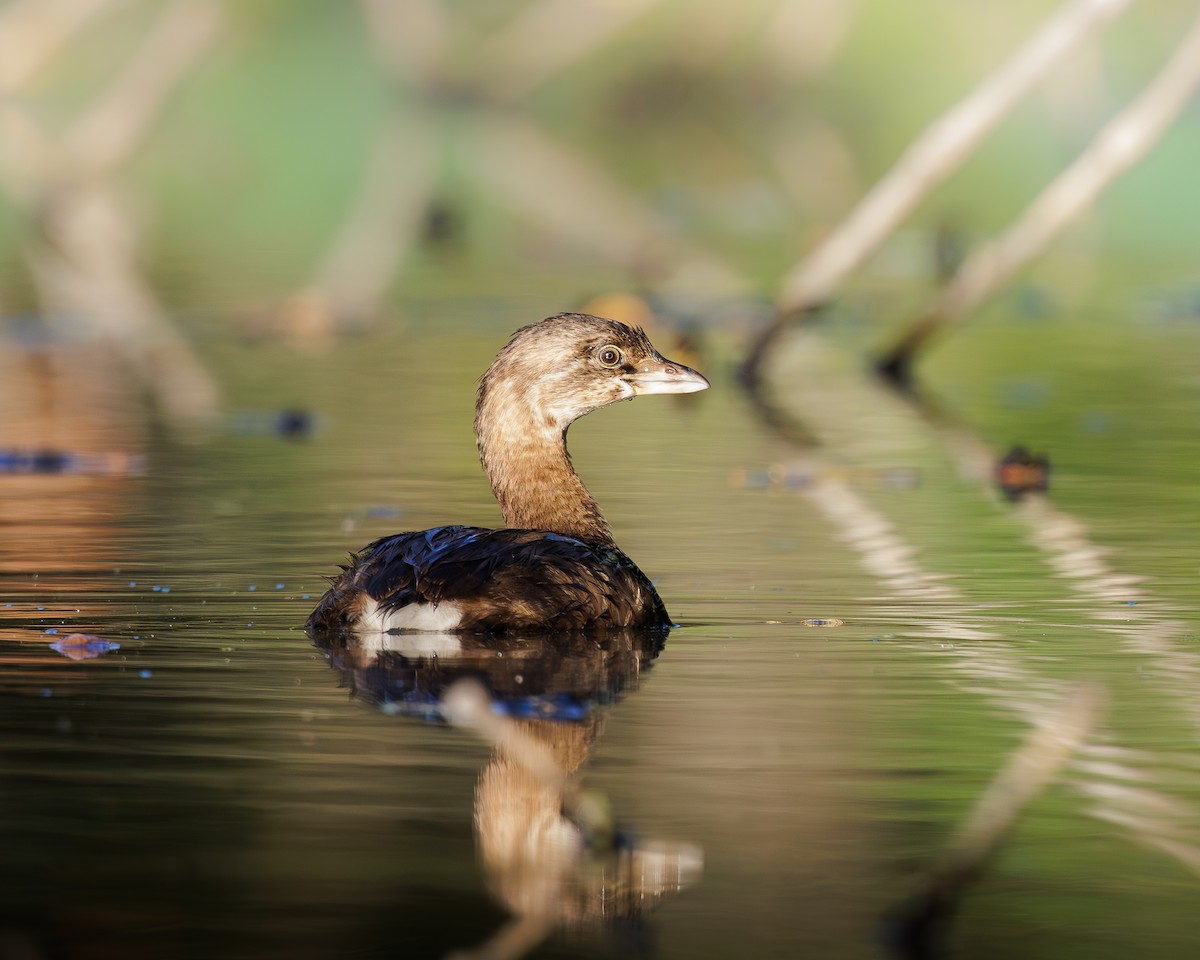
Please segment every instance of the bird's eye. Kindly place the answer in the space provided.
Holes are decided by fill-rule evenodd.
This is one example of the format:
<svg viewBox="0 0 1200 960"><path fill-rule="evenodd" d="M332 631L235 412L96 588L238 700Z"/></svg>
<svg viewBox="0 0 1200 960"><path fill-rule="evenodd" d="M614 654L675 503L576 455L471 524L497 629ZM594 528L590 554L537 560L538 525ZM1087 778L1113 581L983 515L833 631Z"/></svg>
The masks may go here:
<svg viewBox="0 0 1200 960"><path fill-rule="evenodd" d="M601 365L610 368L615 367L622 361L623 357L622 352L616 347L611 345L607 345L600 348L597 352L596 356Z"/></svg>

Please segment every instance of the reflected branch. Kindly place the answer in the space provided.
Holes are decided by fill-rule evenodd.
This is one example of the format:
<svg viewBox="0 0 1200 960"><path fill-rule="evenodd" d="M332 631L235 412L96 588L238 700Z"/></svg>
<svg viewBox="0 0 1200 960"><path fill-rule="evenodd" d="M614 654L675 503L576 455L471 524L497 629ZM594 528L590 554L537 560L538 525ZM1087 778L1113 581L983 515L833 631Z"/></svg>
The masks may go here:
<svg viewBox="0 0 1200 960"><path fill-rule="evenodd" d="M899 955L914 960L942 955L948 925L965 890L980 877L1024 807L1039 795L1079 750L1096 727L1107 698L1102 688L1093 684L1080 684L1067 693L1058 707L1043 717L980 797L940 859L921 880L917 890L892 919L893 946Z"/></svg>
<svg viewBox="0 0 1200 960"><path fill-rule="evenodd" d="M926 653L932 640L952 661L951 672L961 687L1036 728L1043 723L1048 702L1063 702L1062 682L1029 667L1000 642L1006 637L981 625L972 604L955 585L949 573L926 568L919 549L890 518L830 468L810 471L819 479L798 488L858 556L861 564L891 595L910 604L917 600L925 614L914 629L924 643L913 645ZM1148 661L1147 676L1158 687L1164 710L1178 710L1194 723L1200 723L1195 694L1200 658L1172 640L1184 632L1184 626L1161 616L1161 605L1125 604L1140 578L1121 574L1106 561L1104 550L1091 541L1087 525L1054 508L1045 495L1029 494L1009 516L1028 527L1030 542L1095 620L1098 637L1117 636L1123 649ZM968 431L918 416L914 408L872 378L847 376L834 350L814 328L803 331L803 363L790 383L789 402L806 411L826 450L838 450L838 439L854 433L858 448L930 458L930 443L944 444L956 458L962 475L981 483L990 481L996 453ZM1163 751L1133 750L1124 745L1113 730L1096 731L1080 749L1083 760L1072 764L1071 789L1091 801L1086 815L1120 826L1126 837L1141 846L1166 853L1188 869L1200 870L1200 847L1195 842L1200 809L1173 790L1178 778L1164 779L1160 771L1181 766L1176 755ZM1135 783L1144 785L1135 792L1124 787Z"/></svg>

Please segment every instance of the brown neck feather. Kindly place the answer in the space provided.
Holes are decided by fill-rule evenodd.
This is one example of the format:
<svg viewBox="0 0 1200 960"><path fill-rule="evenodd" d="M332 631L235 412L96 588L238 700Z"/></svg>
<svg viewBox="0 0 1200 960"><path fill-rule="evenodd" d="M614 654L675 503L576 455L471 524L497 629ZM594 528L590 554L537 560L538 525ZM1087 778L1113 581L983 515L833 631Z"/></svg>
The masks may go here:
<svg viewBox="0 0 1200 960"><path fill-rule="evenodd" d="M476 433L481 461L502 510L505 526L518 529L541 529L569 536L613 543L611 533L597 505L572 466L566 447L566 428L541 413L522 387L503 383L489 383L485 377L477 408Z"/></svg>

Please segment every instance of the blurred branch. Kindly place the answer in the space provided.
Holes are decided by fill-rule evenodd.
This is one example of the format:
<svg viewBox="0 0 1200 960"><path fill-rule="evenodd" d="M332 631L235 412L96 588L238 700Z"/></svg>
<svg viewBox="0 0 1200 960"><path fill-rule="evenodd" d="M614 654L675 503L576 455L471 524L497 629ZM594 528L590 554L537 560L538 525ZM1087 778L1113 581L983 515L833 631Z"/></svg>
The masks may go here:
<svg viewBox="0 0 1200 960"><path fill-rule="evenodd" d="M378 315L388 284L419 238L437 178L438 134L419 105L409 111L400 105L409 98L395 97L390 113L380 121L355 200L316 269L307 290L285 300L275 315L282 333L298 344L310 344L339 327L364 325ZM398 4L388 0L360 0L376 60L396 88L415 86L432 81L444 31L442 10L427 0Z"/></svg>
<svg viewBox="0 0 1200 960"><path fill-rule="evenodd" d="M441 5L433 0L405 0L401 3L391 0L360 0L376 59L393 79L416 84L432 80L439 55L443 52L444 38L446 30L445 14Z"/></svg>
<svg viewBox="0 0 1200 960"><path fill-rule="evenodd" d="M437 155L448 146L420 102L438 97L448 31L448 21L440 4L427 0L401 4L388 0L359 0L376 60L395 88L395 104L379 128L354 203L304 290L283 302L272 318L279 331L302 344L347 323L359 324L377 314L391 277L419 240L427 214L436 213ZM504 195L520 212L558 237L572 239L630 270L637 277L665 275L679 285L704 285L724 293L744 287L742 280L724 263L691 247L630 193L623 190L593 163L562 146L522 116L474 110L469 127L484 143L466 158L475 177ZM466 89L482 100L518 97L562 71L662 0L535 0L487 42L466 79Z"/></svg>
<svg viewBox="0 0 1200 960"><path fill-rule="evenodd" d="M11 0L0 12L0 94L6 94L18 89L75 34L100 15L118 7L128 0Z"/></svg>
<svg viewBox="0 0 1200 960"><path fill-rule="evenodd" d="M181 332L164 315L154 295L136 269L134 232L126 210L111 190L98 183L55 194L39 222L45 242L31 243L26 253L40 294L43 313L53 320L67 318L81 322L90 333L114 344L142 387L151 395L167 421L176 425L204 425L215 413L219 398L218 386Z"/></svg>
<svg viewBox="0 0 1200 960"><path fill-rule="evenodd" d="M34 203L39 184L55 176L62 157L20 105L15 96L43 64L52 59L69 40L100 15L117 7L127 0L14 0L0 10L0 182L19 203Z"/></svg>
<svg viewBox="0 0 1200 960"><path fill-rule="evenodd" d="M1103 128L1086 150L1037 197L1020 218L1001 235L971 255L951 281L942 290L927 313L910 328L880 362L879 369L895 383L907 386L913 356L936 334L959 322L1044 249L1063 227L1085 210L1116 177L1135 164L1155 145L1200 86L1200 16L1193 23L1172 56L1137 99Z"/></svg>
<svg viewBox="0 0 1200 960"><path fill-rule="evenodd" d="M491 38L485 49L489 52L476 72L478 76L488 78L487 90L492 95L508 100L519 99L563 71L603 44L662 0L540 0L524 10L512 23Z"/></svg>
<svg viewBox="0 0 1200 960"><path fill-rule="evenodd" d="M707 292L727 294L744 288L744 281L731 266L681 239L647 207L583 155L552 139L533 123L509 115L502 120L482 119L477 128L483 144L473 152L473 173L505 196L521 214L541 224L556 236L592 249L644 281L657 276L668 286L673 278L695 290L706 284Z"/></svg>
<svg viewBox="0 0 1200 960"><path fill-rule="evenodd" d="M166 100L216 38L222 19L221 7L213 0L182 0L167 6L152 30L105 92L64 137L63 149L80 167L81 174L95 176L108 172L122 163L134 152L159 114Z"/></svg>
<svg viewBox="0 0 1200 960"><path fill-rule="evenodd" d="M355 203L314 275L314 295L324 300L329 323L340 325L365 323L377 315L391 277L419 239L436 176L437 140L426 124L411 116L394 114L379 127Z"/></svg>
<svg viewBox="0 0 1200 960"><path fill-rule="evenodd" d="M57 158L42 130L24 111L19 109L7 98L0 96L0 184L16 203L28 207L36 205L43 179L53 175Z"/></svg>
<svg viewBox="0 0 1200 960"><path fill-rule="evenodd" d="M761 363L785 326L825 306L848 275L862 263L930 191L959 167L984 136L995 127L1044 75L1052 69L1098 25L1120 12L1130 0L1073 0L1053 15L1030 39L967 96L927 127L896 163L839 226L784 279L777 301L777 317L753 345L742 369L742 380L753 387L759 379Z"/></svg>
<svg viewBox="0 0 1200 960"><path fill-rule="evenodd" d="M188 0L169 6L128 64L88 112L61 141L52 140L12 97L0 98L0 183L36 222L25 239L26 253L45 317L78 321L94 335L112 342L168 420L178 423L207 421L216 410L218 386L177 328L165 316L137 268L135 232L126 209L106 179L139 146L172 90L215 38L222 9L212 0ZM63 16L54 32L55 44L43 39L40 48L43 58L83 21Z"/></svg>

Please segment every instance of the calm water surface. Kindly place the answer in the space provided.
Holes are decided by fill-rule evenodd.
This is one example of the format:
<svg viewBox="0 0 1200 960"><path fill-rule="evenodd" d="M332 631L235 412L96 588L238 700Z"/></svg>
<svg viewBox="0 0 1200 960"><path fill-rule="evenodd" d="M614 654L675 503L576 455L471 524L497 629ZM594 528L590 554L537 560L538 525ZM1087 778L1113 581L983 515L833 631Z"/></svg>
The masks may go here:
<svg viewBox="0 0 1200 960"><path fill-rule="evenodd" d="M530 317L472 307L380 339L346 342L307 356L260 344L209 345L229 384L230 422L202 443L172 443L99 371L45 382L74 401L27 410L12 389L4 400L30 433L71 449L137 455L134 463L80 475L0 476L0 844L4 861L0 957L436 957L500 947L543 957L889 956L883 923L933 865L1013 750L1084 680L1103 690L1108 707L1071 761L1035 796L980 879L964 892L948 940L953 955L976 957L1194 957L1200 948L1200 782L1197 615L1194 499L1183 417L1142 425L1179 454L1156 480L1065 430L1056 437L1068 463L1049 502L1008 505L974 477L972 437L919 419L866 388L820 340L796 344L785 398L825 444L799 453L762 426L728 379L720 346L698 361L716 386L699 397L650 398L601 412L572 428L573 457L626 549L654 580L679 625L663 645L628 637L592 644L449 648L435 637L319 649L302 626L335 563L378 534L448 522L494 524L498 514L476 465L470 424L475 380L508 332ZM465 676L484 682L496 709L446 724L438 701ZM311 437L285 441L270 428L276 413L299 405L316 414ZM1185 382L1162 399L1179 403L1195 385Z"/></svg>

